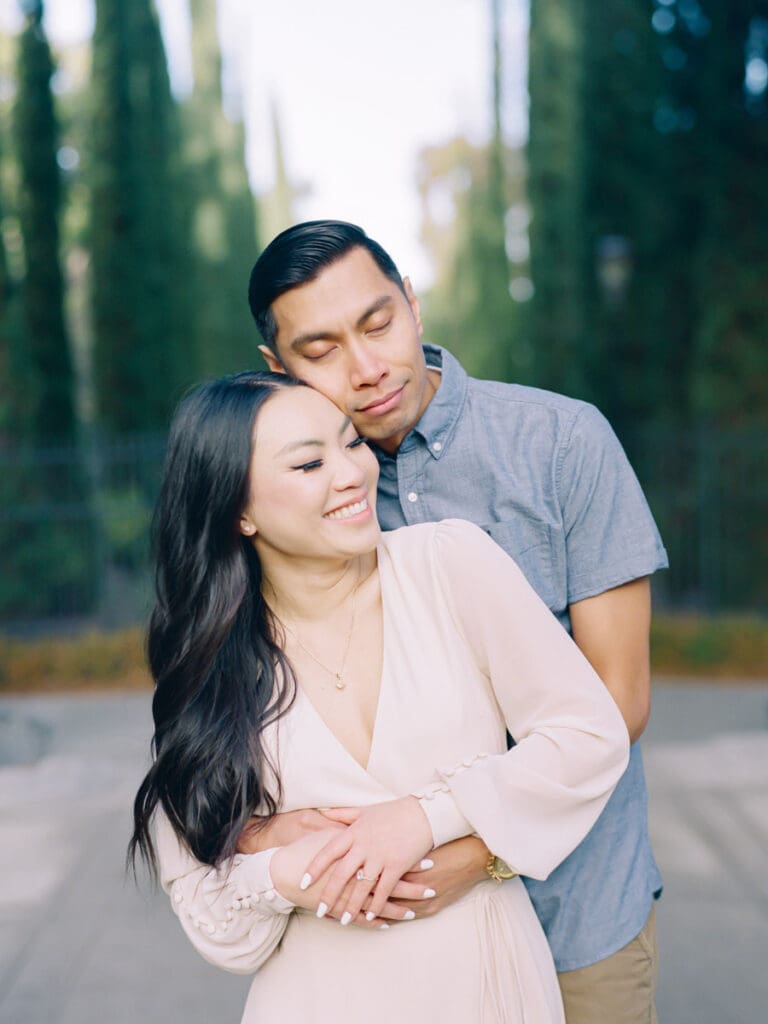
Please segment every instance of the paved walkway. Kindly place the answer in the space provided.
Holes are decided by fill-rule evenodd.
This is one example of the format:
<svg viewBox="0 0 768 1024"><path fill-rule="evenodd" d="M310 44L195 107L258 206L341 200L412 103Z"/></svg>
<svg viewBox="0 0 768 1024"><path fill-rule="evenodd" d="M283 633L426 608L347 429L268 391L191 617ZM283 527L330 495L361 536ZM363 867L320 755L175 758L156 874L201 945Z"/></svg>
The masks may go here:
<svg viewBox="0 0 768 1024"><path fill-rule="evenodd" d="M237 1024L249 979L224 974L205 964L189 947L163 897L140 892L124 877L122 859L130 827L128 807L145 765L150 723L147 694L0 699L0 1021L4 1024L177 1024ZM768 891L765 853L768 843L768 684L748 687L659 686L655 692L653 717L644 744L651 799L651 828L667 889L658 910L663 963L659 1001L661 1024L763 1024L768 1004Z"/></svg>

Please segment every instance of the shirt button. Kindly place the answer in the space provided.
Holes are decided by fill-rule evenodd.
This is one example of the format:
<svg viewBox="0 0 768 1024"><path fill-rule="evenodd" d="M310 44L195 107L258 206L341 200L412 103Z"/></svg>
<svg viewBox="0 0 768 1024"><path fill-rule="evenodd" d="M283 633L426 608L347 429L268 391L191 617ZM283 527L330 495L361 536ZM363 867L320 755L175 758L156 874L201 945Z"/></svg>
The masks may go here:
<svg viewBox="0 0 768 1024"><path fill-rule="evenodd" d="M441 442L438 441L433 443L432 447L433 451L438 452L442 451L442 446Z"/></svg>
<svg viewBox="0 0 768 1024"><path fill-rule="evenodd" d="M409 502L415 502L418 500L418 496L416 492L410 492L407 496Z"/></svg>

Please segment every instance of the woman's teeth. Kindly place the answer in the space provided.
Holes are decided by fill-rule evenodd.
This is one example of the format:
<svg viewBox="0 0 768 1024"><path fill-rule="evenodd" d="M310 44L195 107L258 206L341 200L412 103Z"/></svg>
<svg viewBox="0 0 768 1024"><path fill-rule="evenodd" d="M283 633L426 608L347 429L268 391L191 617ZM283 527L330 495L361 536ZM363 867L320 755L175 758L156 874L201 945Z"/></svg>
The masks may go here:
<svg viewBox="0 0 768 1024"><path fill-rule="evenodd" d="M333 519L345 519L357 514L367 509L368 505L367 498L326 514L324 518Z"/></svg>

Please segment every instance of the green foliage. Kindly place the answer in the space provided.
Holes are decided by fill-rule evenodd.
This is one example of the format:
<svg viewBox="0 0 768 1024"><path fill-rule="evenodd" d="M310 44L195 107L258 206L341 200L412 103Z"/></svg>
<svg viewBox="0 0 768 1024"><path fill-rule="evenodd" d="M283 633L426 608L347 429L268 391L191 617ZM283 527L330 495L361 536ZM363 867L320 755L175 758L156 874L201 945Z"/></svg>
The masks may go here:
<svg viewBox="0 0 768 1024"><path fill-rule="evenodd" d="M751 50L765 52L766 6L752 0L710 5L621 0L599 5L573 0L555 5L533 0L531 12L530 71L531 116L529 194L532 206L531 265L536 290L530 325L539 382L597 402L622 434L638 421L680 425L702 420L720 426L764 422L768 419L768 356L764 342L768 300L763 282L768 271L768 193L763 185L768 154L768 99L750 96L745 88L745 63Z"/></svg>
<svg viewBox="0 0 768 1024"><path fill-rule="evenodd" d="M499 204L488 148L473 151L462 140L443 150L423 154L424 189L441 188L460 172L468 186L453 193L455 217L450 240L444 240L444 254L435 285L426 298L424 305L426 338L445 346L458 357L473 376L501 379L519 377L519 367L515 365L517 312L509 292L510 269L505 250L503 201Z"/></svg>
<svg viewBox="0 0 768 1024"><path fill-rule="evenodd" d="M530 232L530 267L535 290L528 312L527 325L533 350L534 381L540 386L586 397L589 392L585 363L592 339L585 325L584 295L583 142L584 112L580 103L583 70L582 3L570 0L555 4L540 0L532 0L529 57L530 120L528 194L532 212Z"/></svg>
<svg viewBox="0 0 768 1024"><path fill-rule="evenodd" d="M700 243L694 260L694 296L700 313L694 335L693 372L693 406L698 417L716 424L768 424L768 347L765 343L768 314L768 291L765 284L768 273L768 192L765 185L768 162L768 92L752 97L745 87L745 60L758 51L768 58L768 9L756 0L732 0L727 4L710 6L711 28L702 41L697 68L697 140L700 157L698 175L702 190Z"/></svg>
<svg viewBox="0 0 768 1024"><path fill-rule="evenodd" d="M183 109L195 260L193 295L206 297L195 304L194 350L190 355L196 360L199 376L208 377L235 372L253 364L257 356L255 332L248 313L246 293L248 275L257 251L256 207L246 174L244 127L239 120L224 116L221 83L221 63L216 24L215 0L192 0L190 7L192 17L194 90Z"/></svg>
<svg viewBox="0 0 768 1024"><path fill-rule="evenodd" d="M510 294L511 265L507 252L507 217L511 206L521 201L523 171L519 152L505 146L502 136L501 0L490 0L493 53L492 93L493 132L488 144L475 149L461 138L421 152L420 187L425 212L423 230L424 239L431 250L436 272L436 281L423 303L426 338L438 342L454 353L474 377L524 381L529 363L529 348L521 333L521 314ZM435 203L445 207L449 201L455 214L449 227L435 221L430 210Z"/></svg>
<svg viewBox="0 0 768 1024"><path fill-rule="evenodd" d="M98 586L96 532L87 491L83 486L83 473L78 451L73 445L62 448L44 450L19 448L0 457L0 563L3 567L0 583L0 618L10 620L59 615L73 606L86 613L93 607Z"/></svg>
<svg viewBox="0 0 768 1024"><path fill-rule="evenodd" d="M189 361L185 356L189 319L189 270L185 226L184 190L178 162L179 129L157 17L150 0L98 0L93 46L91 189L92 199L91 234L93 277L94 366L100 422L113 431L145 430L164 426L189 373Z"/></svg>
<svg viewBox="0 0 768 1024"><path fill-rule="evenodd" d="M134 572L146 570L149 562L149 531L152 509L150 498L138 486L125 486L108 490L101 495L99 505L100 516L112 564L120 568Z"/></svg>
<svg viewBox="0 0 768 1024"><path fill-rule="evenodd" d="M64 316L64 287L59 258L59 214L62 196L60 174L56 159L58 131L50 84L54 68L42 24L42 3L27 6L28 11L19 41L17 68L17 97L14 109L14 130L20 182L19 209L26 264L22 293L25 331L16 333L8 370L15 387L24 393L24 421L21 425L25 435L37 441L69 441L75 433L74 374Z"/></svg>
<svg viewBox="0 0 768 1024"><path fill-rule="evenodd" d="M144 639L142 630L135 628L113 632L95 632L68 639L52 638L23 642L0 637L0 691L22 693L114 687L127 688L150 688L151 682L144 655Z"/></svg>
<svg viewBox="0 0 768 1024"><path fill-rule="evenodd" d="M655 612L651 630L651 650L653 671L658 674L699 677L747 679L752 678L765 680L768 663L768 620L757 616L705 616L660 614Z"/></svg>

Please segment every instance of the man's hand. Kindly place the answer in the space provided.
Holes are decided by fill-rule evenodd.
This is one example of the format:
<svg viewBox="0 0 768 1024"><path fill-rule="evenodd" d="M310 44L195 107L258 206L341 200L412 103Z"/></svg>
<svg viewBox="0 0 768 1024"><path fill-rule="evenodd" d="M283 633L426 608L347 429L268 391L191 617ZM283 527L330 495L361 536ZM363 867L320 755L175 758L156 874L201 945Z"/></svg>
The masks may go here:
<svg viewBox="0 0 768 1024"><path fill-rule="evenodd" d="M274 816L265 826L261 827L262 818L253 817L240 834L237 845L237 852L245 854L262 852L272 848L286 846L308 835L321 831L344 829L344 825L330 820L319 811L314 809L302 809L283 813Z"/></svg>
<svg viewBox="0 0 768 1024"><path fill-rule="evenodd" d="M431 898L415 900L392 899L397 905L413 911L416 917L429 917L461 898L477 883L488 879L486 868L489 851L480 838L469 836L446 844L430 852L429 857L434 863L434 868L404 875L401 881L407 883L417 883L435 891L437 895ZM392 897L397 895L396 889Z"/></svg>

